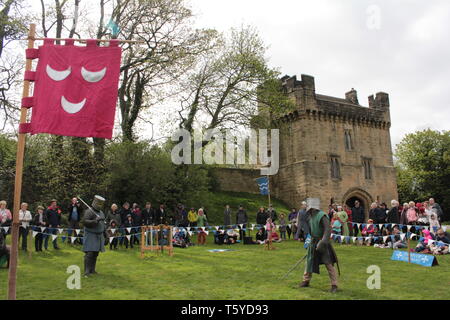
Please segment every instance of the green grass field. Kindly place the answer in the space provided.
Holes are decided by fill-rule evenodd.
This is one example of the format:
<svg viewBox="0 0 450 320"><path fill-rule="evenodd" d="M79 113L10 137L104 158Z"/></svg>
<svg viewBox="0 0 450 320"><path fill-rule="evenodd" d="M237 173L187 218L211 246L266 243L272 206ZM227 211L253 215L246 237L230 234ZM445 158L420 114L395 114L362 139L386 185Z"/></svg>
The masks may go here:
<svg viewBox="0 0 450 320"><path fill-rule="evenodd" d="M238 299L341 299L346 300L369 299L450 299L449 278L450 256L438 256L439 265L431 268L399 262L391 261L392 249L335 245L341 266L340 291L336 294L328 293L329 281L324 265L320 275L314 275L311 288L297 289L303 265L292 273L287 280L279 280L295 262L305 254L302 244L292 240L276 244L276 250L266 251L262 245L246 245L218 246L213 244L212 236L208 236L208 246L197 246L186 249L176 248L173 257L153 255L149 253L141 260L138 248L126 250L108 251L100 255L97 269L100 274L81 280L81 290L68 290L65 284L69 276L66 272L68 266L77 265L82 268L83 254L78 247L62 244L62 250L58 251L51 250L41 253L33 253L31 259L26 253L20 252L18 273L17 294L18 299L31 299L35 300L56 299L78 300L89 299L133 300L150 299L175 300L179 299L200 300ZM369 290L365 284L370 275L366 271L369 265L378 265L381 269L381 290ZM6 269L0 269L0 298L5 299L8 273ZM211 253L206 250L214 248L229 248L235 251L217 253Z"/></svg>

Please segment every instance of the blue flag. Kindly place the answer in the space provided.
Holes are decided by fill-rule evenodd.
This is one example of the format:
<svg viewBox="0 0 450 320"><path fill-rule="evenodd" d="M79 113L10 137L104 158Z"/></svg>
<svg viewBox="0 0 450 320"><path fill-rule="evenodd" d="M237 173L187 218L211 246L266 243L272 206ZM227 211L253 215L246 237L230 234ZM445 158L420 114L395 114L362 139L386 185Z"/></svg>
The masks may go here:
<svg viewBox="0 0 450 320"><path fill-rule="evenodd" d="M263 177L256 179L260 190L261 195L268 195L269 193L269 182L268 177Z"/></svg>

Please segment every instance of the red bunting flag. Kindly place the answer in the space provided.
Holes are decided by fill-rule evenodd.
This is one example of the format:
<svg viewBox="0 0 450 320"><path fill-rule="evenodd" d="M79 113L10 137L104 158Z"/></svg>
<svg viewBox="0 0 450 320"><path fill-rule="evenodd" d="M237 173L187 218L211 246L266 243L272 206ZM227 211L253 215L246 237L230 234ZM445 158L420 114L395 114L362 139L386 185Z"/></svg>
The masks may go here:
<svg viewBox="0 0 450 320"><path fill-rule="evenodd" d="M102 47L98 45L96 40L88 40L86 46L75 46L73 40L66 40L64 45L56 45L53 39L46 39L43 46L38 49L27 49L27 58L39 60L35 72L26 71L25 80L35 81L33 97L23 99L22 103L23 107L32 108L31 122L20 125L20 133L46 133L64 136L87 137L94 137L111 139L114 123L120 71L121 51L117 40L111 40L109 46Z"/></svg>

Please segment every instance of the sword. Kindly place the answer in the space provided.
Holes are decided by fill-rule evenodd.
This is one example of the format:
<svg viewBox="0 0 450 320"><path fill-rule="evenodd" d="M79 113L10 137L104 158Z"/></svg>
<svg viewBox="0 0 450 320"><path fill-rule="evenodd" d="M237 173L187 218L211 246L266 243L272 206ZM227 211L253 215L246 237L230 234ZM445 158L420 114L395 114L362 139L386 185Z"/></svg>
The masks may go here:
<svg viewBox="0 0 450 320"><path fill-rule="evenodd" d="M98 215L97 213L94 209L85 202L82 198L78 196L77 198L89 209L98 217L100 217L99 213Z"/></svg>
<svg viewBox="0 0 450 320"><path fill-rule="evenodd" d="M296 269L298 265L304 261L307 257L307 256L306 254L303 258L296 262L296 264L281 278L280 279L280 280L284 280L292 271Z"/></svg>

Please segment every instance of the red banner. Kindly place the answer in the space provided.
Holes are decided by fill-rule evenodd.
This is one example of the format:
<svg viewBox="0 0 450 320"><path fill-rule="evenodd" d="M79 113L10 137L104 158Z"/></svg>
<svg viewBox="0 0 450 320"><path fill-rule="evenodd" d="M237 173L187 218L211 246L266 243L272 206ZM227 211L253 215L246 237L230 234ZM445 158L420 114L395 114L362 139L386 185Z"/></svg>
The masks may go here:
<svg viewBox="0 0 450 320"><path fill-rule="evenodd" d="M36 72L26 72L25 79L35 81L33 97L24 99L22 105L32 108L31 123L23 124L20 129L22 133L27 132L32 134L46 133L64 136L89 137L94 137L111 139L114 125L121 57L121 49L118 45L118 41L112 40L108 47L99 47L96 40L89 40L86 46L75 46L72 40L66 40L65 45L55 45L53 39L46 39L43 46L27 51L27 58L38 58L38 62Z"/></svg>

